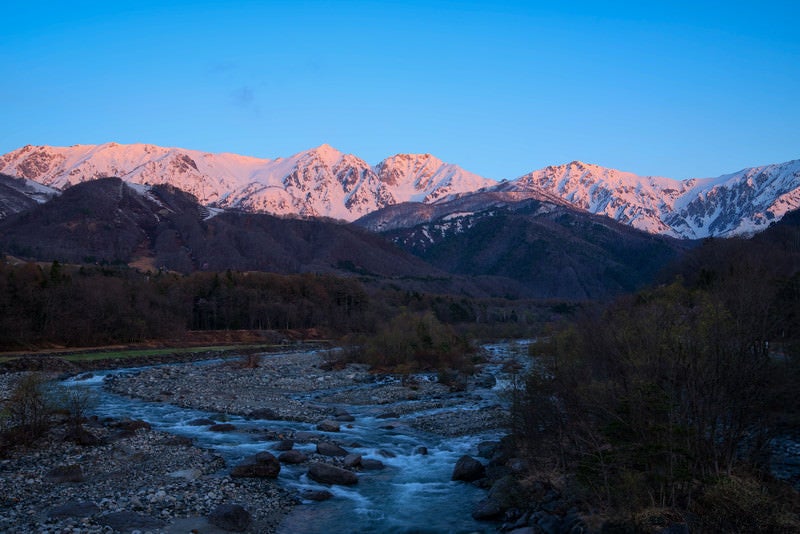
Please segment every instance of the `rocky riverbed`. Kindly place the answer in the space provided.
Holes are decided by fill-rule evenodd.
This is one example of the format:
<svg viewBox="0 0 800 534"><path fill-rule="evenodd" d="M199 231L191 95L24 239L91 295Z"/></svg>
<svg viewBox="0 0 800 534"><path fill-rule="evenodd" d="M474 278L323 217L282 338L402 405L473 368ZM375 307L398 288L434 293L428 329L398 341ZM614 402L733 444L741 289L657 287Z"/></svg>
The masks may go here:
<svg viewBox="0 0 800 534"><path fill-rule="evenodd" d="M143 532L275 532L287 512L300 502L330 498L328 491L302 491L286 487L267 472L276 464L308 466L308 478L346 475L317 466L321 465L356 473L379 469L391 454L381 450L374 459L328 447L356 445L329 437L341 428L343 437L355 418L347 410L382 421L381 428L410 429L445 436L463 436L505 427L506 411L489 392L494 380L488 372L467 379L461 376L442 385L433 377L420 376L410 379L373 374L363 365L337 363L329 351L275 354L197 365L183 364L152 367L108 376L103 387L117 394L162 404L201 410L217 415L196 424L217 425L220 432L241 430L224 422L231 416L245 416L250 419L309 423L321 432L260 428L259 439L273 440L273 450L290 449L278 459L265 451L260 461L248 460L240 471L212 450L194 445L193 440L151 429L146 422L96 418L84 424L87 434L76 440L66 420L54 420L45 435L29 447L9 449L0 463L0 532ZM0 374L0 395L5 400L21 373ZM327 484L349 484L346 477ZM292 443L305 444L303 453ZM79 377L91 381L91 372ZM414 453L425 454L424 446Z"/></svg>
<svg viewBox="0 0 800 534"><path fill-rule="evenodd" d="M259 418L316 423L335 415L336 406L375 406L375 415L388 419L401 419L403 424L434 433L451 436L465 435L508 426L507 410L489 402L479 390L494 385L491 375L479 373L470 377L456 377L450 385L441 384L435 377L419 377L408 379L370 373L367 366L359 364L334 365L335 358L325 351L263 355L256 365L247 366L247 360L228 361L202 366L177 365L148 368L132 374L115 375L106 382L106 387L115 393L151 401L172 403L180 406L228 415L234 414Z"/></svg>
<svg viewBox="0 0 800 534"><path fill-rule="evenodd" d="M234 478L224 473L225 463L220 456L192 445L190 441L149 429L147 425L108 421L103 424L96 422L86 425L86 430L96 441L91 445L79 444L68 438L69 426L56 421L45 435L29 447L14 450L0 462L0 532L22 533L164 532L225 532L208 521L210 516L232 505L242 506L250 515L251 532L272 532L288 509L298 502L296 497L271 479Z"/></svg>

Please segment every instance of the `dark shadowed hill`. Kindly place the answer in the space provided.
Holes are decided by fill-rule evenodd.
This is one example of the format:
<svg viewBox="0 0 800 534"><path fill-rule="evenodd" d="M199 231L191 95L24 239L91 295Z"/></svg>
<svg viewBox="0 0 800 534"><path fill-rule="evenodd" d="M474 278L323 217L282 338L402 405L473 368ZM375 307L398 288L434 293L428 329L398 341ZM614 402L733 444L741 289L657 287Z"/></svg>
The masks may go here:
<svg viewBox="0 0 800 534"><path fill-rule="evenodd" d="M455 203L451 211L440 209L437 218L410 228L396 228L384 234L394 242L440 269L456 274L473 276L486 275L511 279L525 286L530 295L543 298L599 299L634 290L652 281L660 270L678 257L691 243L647 234L608 219L539 199L531 199L515 202L507 200L488 210L464 213L462 203ZM411 214L403 213L403 219L414 220ZM427 211L423 217L431 217Z"/></svg>
<svg viewBox="0 0 800 534"><path fill-rule="evenodd" d="M25 211L32 208L38 204L56 195L56 191L40 184L20 178L15 178L11 176L0 174L0 220L4 219L11 215Z"/></svg>
<svg viewBox="0 0 800 534"><path fill-rule="evenodd" d="M115 177L76 185L68 189L59 197L9 218L0 225L0 248L10 254L44 261L121 263L146 268L163 268L184 272L199 270L259 270L287 273L311 271L343 271L382 276L442 276L441 272L383 239L362 229L320 220L285 219L261 214L224 213L213 216L191 196L169 186L135 189Z"/></svg>
<svg viewBox="0 0 800 534"><path fill-rule="evenodd" d="M167 269L186 273L202 270L270 271L278 273L327 272L354 275L378 281L388 279L397 286L413 291L507 297L578 299L605 298L635 289L651 281L658 270L679 255L686 243L646 234L604 218L543 199L516 200L508 194L490 198L492 208L473 212L476 206L461 199L438 205L420 216L412 205L391 208L408 221L420 217L425 223L379 235L359 226L341 224L323 219L297 219L211 209L200 205L194 196L167 185L148 187L128 184L114 177L76 184L44 204L32 206L0 222L0 252L29 259L75 263L125 264L144 270Z"/></svg>

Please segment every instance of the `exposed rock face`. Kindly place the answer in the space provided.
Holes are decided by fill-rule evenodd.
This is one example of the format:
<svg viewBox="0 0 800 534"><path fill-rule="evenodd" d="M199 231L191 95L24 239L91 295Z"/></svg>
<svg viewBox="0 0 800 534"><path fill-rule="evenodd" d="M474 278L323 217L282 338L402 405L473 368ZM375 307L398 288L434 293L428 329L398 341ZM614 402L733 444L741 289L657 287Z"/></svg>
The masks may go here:
<svg viewBox="0 0 800 534"><path fill-rule="evenodd" d="M761 231L788 212L800 207L800 159L783 163L750 168L713 178L696 178L681 180L659 177L642 176L577 161L564 165L550 166L497 186L495 190L522 193L527 191L544 192L556 196L576 207L611 218L647 232L692 239L738 235Z"/></svg>
<svg viewBox="0 0 800 534"><path fill-rule="evenodd" d="M760 231L790 211L800 207L800 160L749 168L717 177L682 180L635 174L577 161L536 170L510 181L498 183L443 162L428 154L397 154L372 167L362 159L324 145L291 156L273 160L139 144L127 145L109 143L102 145L78 145L70 147L26 146L0 157L0 173L28 181L0 183L0 220L75 184L104 177L118 177L136 186L171 185L196 197L206 206L285 215L334 218L351 221L386 207L412 202L427 206L454 198L486 193L503 194L507 199L522 198L552 199L651 233L691 239L744 234ZM386 220L385 231L393 224Z"/></svg>
<svg viewBox="0 0 800 534"><path fill-rule="evenodd" d="M430 202L447 195L474 190L495 183L451 164L447 164L428 154L417 155L407 154L393 156L372 167L362 159L325 145L285 158L270 160L230 154L212 154L191 150L138 144L130 145L109 143L102 145L78 145L70 147L27 146L0 157L0 172L60 189L82 182L103 177L119 177L130 183L144 185L169 184L196 196L203 204L283 215L319 216L351 220L384 206L410 200Z"/></svg>

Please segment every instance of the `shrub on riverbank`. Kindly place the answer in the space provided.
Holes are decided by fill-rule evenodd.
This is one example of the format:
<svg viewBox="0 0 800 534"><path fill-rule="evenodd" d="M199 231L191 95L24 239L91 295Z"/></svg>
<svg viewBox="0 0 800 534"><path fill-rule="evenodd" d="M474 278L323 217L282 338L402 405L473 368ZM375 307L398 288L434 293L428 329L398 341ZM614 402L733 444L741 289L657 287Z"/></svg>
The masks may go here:
<svg viewBox="0 0 800 534"><path fill-rule="evenodd" d="M351 340L351 348L346 352L350 360L369 364L374 367L399 372L413 372L423 370L439 370L452 369L471 372L473 364L472 357L475 351L466 338L457 335L451 327L440 322L431 312L417 313L402 312L377 330L374 335L363 335Z"/></svg>
<svg viewBox="0 0 800 534"><path fill-rule="evenodd" d="M10 445L22 445L30 443L41 435L47 429L47 423L51 413L52 405L45 378L37 373L28 373L20 378L15 385L3 407L8 419L2 440Z"/></svg>

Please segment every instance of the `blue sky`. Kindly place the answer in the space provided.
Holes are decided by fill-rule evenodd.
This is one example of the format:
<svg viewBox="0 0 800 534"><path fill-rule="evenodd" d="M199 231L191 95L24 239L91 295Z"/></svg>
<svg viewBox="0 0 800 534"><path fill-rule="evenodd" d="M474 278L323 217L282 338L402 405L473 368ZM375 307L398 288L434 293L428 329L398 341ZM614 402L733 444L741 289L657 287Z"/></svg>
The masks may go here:
<svg viewBox="0 0 800 534"><path fill-rule="evenodd" d="M285 156L325 143L374 163L397 152L427 152L489 178L513 178L547 165L580 160L633 172L681 178L715 176L749 166L800 159L800 4L793 2L473 2L469 1L297 2L137 2L13 2L4 4L0 51L0 111L5 122L0 130L0 154L28 144L58 145L137 142L271 158Z"/></svg>

